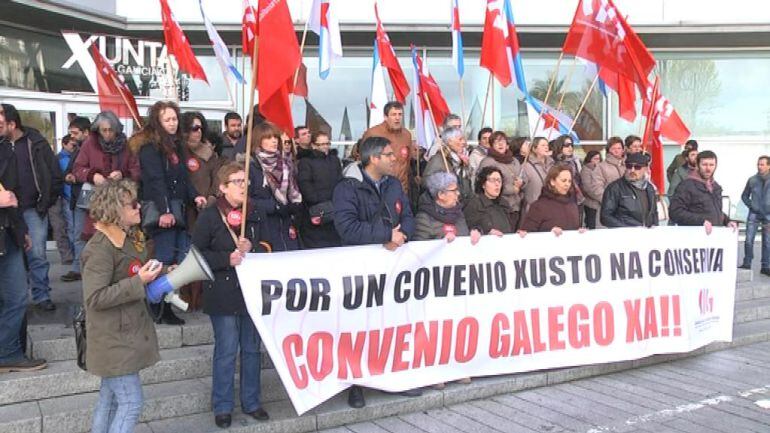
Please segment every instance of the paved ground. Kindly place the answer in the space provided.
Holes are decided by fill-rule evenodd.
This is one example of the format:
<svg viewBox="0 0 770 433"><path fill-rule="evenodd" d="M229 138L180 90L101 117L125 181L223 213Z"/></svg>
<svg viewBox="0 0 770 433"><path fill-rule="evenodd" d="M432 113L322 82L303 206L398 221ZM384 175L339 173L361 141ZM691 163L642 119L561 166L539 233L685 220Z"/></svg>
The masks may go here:
<svg viewBox="0 0 770 433"><path fill-rule="evenodd" d="M446 408L390 417L323 431L327 433L391 433L414 432L449 433L474 432L577 432L592 433L615 432L678 432L699 433L770 432L770 343L761 343L665 364L465 403Z"/></svg>

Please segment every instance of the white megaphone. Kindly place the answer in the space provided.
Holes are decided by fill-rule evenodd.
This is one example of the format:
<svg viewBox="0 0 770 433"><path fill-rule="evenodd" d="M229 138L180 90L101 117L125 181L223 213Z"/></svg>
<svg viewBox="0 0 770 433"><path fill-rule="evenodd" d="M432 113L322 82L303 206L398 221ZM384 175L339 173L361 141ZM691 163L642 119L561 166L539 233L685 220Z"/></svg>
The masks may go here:
<svg viewBox="0 0 770 433"><path fill-rule="evenodd" d="M156 279L147 286L148 299L154 303L158 303L163 293L166 293L164 300L172 304L183 311L187 311L189 305L181 299L177 294L178 290L185 285L192 282L204 280L213 282L214 278L213 273L202 255L195 246L191 246L190 250L184 260L171 272Z"/></svg>

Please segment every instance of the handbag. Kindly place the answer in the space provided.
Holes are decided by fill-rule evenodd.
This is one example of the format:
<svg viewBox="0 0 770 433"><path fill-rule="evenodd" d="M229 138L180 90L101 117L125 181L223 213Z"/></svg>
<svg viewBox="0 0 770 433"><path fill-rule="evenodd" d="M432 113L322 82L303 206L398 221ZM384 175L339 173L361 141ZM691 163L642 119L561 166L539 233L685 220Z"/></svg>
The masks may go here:
<svg viewBox="0 0 770 433"><path fill-rule="evenodd" d="M312 225L320 225L327 224L334 221L334 207L332 201L324 201L309 207L308 210L310 217Z"/></svg>
<svg viewBox="0 0 770 433"><path fill-rule="evenodd" d="M83 183L77 198L76 207L80 209L88 209L90 204L91 197L94 191L93 188L94 188L93 184L87 182Z"/></svg>
<svg viewBox="0 0 770 433"><path fill-rule="evenodd" d="M73 327L75 334L75 339L77 354L76 362L79 368L87 372L86 363L86 350L87 346L86 335L86 316L84 307L81 305L77 306L73 314Z"/></svg>
<svg viewBox="0 0 770 433"><path fill-rule="evenodd" d="M151 201L143 201L141 205L141 209L142 229L146 231L159 228L159 220L161 215L162 215L155 202L150 200ZM169 207L170 213L174 216L175 222L174 228L184 229L186 226L185 209L183 201L180 199L171 199L169 202Z"/></svg>

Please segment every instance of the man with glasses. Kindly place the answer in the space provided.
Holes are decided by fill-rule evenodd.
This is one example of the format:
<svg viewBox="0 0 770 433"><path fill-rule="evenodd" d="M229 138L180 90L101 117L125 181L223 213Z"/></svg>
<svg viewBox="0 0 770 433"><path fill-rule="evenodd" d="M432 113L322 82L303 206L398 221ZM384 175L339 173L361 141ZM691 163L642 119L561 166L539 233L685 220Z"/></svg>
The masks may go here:
<svg viewBox="0 0 770 433"><path fill-rule="evenodd" d="M360 155L360 162L349 165L343 173L344 178L338 183L333 192L334 224L343 245L381 244L389 250L394 251L412 237L415 229L415 222L409 201L399 181L393 176L396 157L393 147L387 138L374 136L364 139L359 147ZM349 391L348 404L357 409L366 406L362 390L359 386L352 386ZM422 394L418 389L405 392L410 396L416 396Z"/></svg>
<svg viewBox="0 0 770 433"><path fill-rule="evenodd" d="M624 176L610 183L605 190L602 198L600 219L602 224L609 228L624 227L651 227L658 224L658 219L656 203L657 197L655 187L648 181L649 159L645 154L639 152L628 154L625 161L625 172Z"/></svg>

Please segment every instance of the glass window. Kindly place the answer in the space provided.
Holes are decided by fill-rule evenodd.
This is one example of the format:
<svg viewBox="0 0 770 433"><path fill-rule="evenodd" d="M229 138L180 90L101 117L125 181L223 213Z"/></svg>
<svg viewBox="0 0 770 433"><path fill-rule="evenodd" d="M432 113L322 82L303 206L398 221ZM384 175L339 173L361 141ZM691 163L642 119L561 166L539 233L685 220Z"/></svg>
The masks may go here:
<svg viewBox="0 0 770 433"><path fill-rule="evenodd" d="M55 136L56 114L55 112L18 109L19 114L24 128L33 128L39 131L46 139L54 151L57 151L59 147Z"/></svg>

